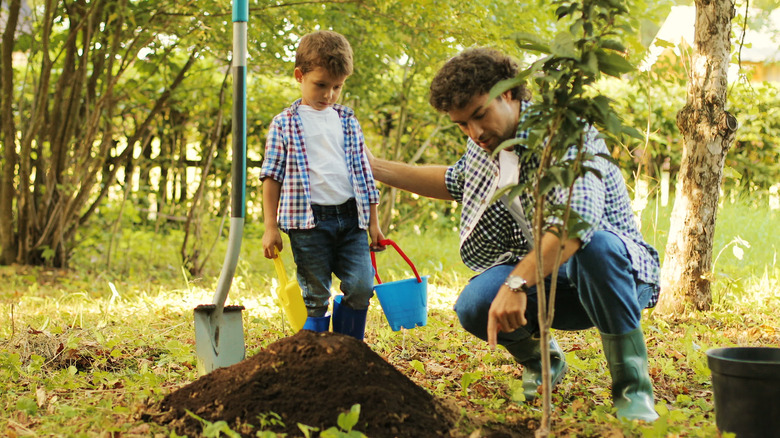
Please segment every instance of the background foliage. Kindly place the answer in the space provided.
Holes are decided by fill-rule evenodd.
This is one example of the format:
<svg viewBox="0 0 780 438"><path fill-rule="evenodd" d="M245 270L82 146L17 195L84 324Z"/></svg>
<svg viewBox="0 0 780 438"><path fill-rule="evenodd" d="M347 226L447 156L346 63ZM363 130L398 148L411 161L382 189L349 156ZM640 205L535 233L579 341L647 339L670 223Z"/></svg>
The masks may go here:
<svg viewBox="0 0 780 438"><path fill-rule="evenodd" d="M150 224L158 228L180 228L196 201L203 207L193 210L195 223L186 229L195 235L194 246L182 249L180 257L194 273L208 251L207 236L199 236L202 224L226 214L230 163L230 64L232 45L230 2L117 2L107 9L96 8L97 3L86 2L77 9L64 1L29 1L32 13L22 18L15 39L3 42L18 56L9 69L4 58L4 80L12 85L12 95L3 98L11 115L2 126L12 126L17 143L11 148L4 139L2 164L9 195L0 220L6 261L64 266L79 242L79 228L89 221L115 223L109 216L121 198L126 198L126 208L137 212L137 225ZM334 0L309 2L250 1L249 48L249 178L248 221L262 218L256 169L262 159L265 131L272 117L298 96L291 76L292 58L298 37L317 28L332 28L346 35L354 47L356 68L344 94L344 103L354 106L373 152L380 156L418 163L446 163L454 161L462 147L462 135L427 103L427 85L440 64L466 46L492 45L516 54L523 65L534 60L517 50L508 36L520 30L544 38L554 35L558 24L546 2L518 3L505 1L467 2ZM453 213L452 206L432 203L388 190L384 192L382 216L386 230L407 222L436 224ZM672 2L627 1L634 31L619 36L633 62L643 58L644 49ZM58 130L55 114L62 111L72 126L90 126L94 136L85 138L77 129L57 144L60 155L54 155L52 138L44 133ZM71 110L63 111L58 100L36 102L38 96L57 93L66 82L75 84L67 97ZM652 128L674 148L673 110ZM78 199L64 218L41 193L58 193L52 199ZM55 217L65 230L62 238L48 237L45 232ZM202 201L194 199L194 183L207 181ZM105 39L86 39L83 24L89 17L93 32ZM63 159L60 180L51 179L54 160ZM26 123L34 112L43 109L41 126ZM30 173L22 175L14 160L29 160ZM73 57L61 56L68 44L74 45ZM84 156L91 156L89 172L84 170ZM636 167L634 160L626 160L627 173ZM214 158L207 172L205 156ZM768 155L777 153L773 147L765 146ZM20 148L29 141L30 154ZM631 151L634 145L616 146Z"/></svg>

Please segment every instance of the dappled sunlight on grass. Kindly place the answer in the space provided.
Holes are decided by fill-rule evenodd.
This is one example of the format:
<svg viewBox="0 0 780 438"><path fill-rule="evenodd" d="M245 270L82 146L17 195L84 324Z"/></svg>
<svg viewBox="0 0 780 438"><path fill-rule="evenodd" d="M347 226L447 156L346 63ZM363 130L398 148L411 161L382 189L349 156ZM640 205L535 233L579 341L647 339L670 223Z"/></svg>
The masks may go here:
<svg viewBox="0 0 780 438"><path fill-rule="evenodd" d="M77 435L89 431L140 431L139 436L169 435L163 427L141 422L131 413L198 377L195 369L193 309L200 304L211 304L219 277L220 244L202 277L191 277L175 259L176 233L163 238L147 231L131 236L136 248L117 257L111 271L100 272L77 264L71 271L11 266L0 269L0 429L32 430L34 434ZM710 378L705 352L711 348L727 346L780 346L780 269L776 257L780 243L768 224L778 218L766 212L725 212L719 218L716 254L721 252L713 278L713 310L662 320L647 312L643 324L660 420L652 425L622 423L615 418L609 391L610 379L597 330L573 332L554 331L565 353L571 369L554 393L553 430L560 436L587 436L708 437L716 435ZM451 403L462 412L461 431L467 437L475 428L493 426L525 428L539 423L540 403L526 404L517 397L522 369L504 349L490 350L486 343L463 331L452 308L458 295L473 274L460 262L455 232L401 233L393 237L412 260L421 275L429 275L427 326L392 332L377 298L373 298L367 315L366 344L428 392ZM273 263L257 251L258 237L248 236L231 287L227 304L243 304L244 341L249 355L292 333L274 296L278 283ZM413 278L408 265L390 249L377 257L383 282ZM289 276L295 273L289 248L282 253ZM98 253L75 260L102 259ZM143 242L154 236L154 246Z"/></svg>

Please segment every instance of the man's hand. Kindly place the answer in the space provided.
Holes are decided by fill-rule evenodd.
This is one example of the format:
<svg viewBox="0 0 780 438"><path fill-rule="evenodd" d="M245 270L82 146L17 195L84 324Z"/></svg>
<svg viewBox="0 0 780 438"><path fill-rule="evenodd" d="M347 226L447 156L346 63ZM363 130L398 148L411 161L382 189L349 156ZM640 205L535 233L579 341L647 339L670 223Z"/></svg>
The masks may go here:
<svg viewBox="0 0 780 438"><path fill-rule="evenodd" d="M506 285L502 285L493 301L489 310L487 332L489 347L495 348L497 341L497 336L499 331L506 332L511 332L527 324L525 316L525 312L527 305L527 297L525 293L520 293L512 292Z"/></svg>

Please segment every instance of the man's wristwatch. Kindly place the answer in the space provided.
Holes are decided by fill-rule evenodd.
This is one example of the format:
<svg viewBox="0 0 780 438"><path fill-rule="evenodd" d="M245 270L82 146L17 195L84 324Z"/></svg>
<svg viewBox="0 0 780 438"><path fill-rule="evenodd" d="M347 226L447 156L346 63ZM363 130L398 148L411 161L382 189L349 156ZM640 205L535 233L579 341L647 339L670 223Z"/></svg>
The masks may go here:
<svg viewBox="0 0 780 438"><path fill-rule="evenodd" d="M505 284L512 292L517 293L527 293L529 289L527 282L524 278L516 275L511 275L506 278Z"/></svg>

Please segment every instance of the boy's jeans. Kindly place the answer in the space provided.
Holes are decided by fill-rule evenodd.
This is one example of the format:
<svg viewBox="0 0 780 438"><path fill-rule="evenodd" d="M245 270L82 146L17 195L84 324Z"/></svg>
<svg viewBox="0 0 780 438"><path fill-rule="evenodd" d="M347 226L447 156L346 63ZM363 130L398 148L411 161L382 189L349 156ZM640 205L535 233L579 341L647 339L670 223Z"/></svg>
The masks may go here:
<svg viewBox="0 0 780 438"><path fill-rule="evenodd" d="M655 285L636 281L628 254L622 241L611 232L600 231L595 233L591 241L561 266L558 273L553 328L564 330L581 330L596 326L602 333L615 334L628 333L640 326L641 311L649 301ZM461 293L455 305L455 310L464 329L485 341L487 337L488 310L496 294L515 265L495 266L474 277ZM536 287L531 287L528 293L527 308L525 314L527 325L510 333L498 332L498 343L505 346L511 354L514 346L539 332ZM545 278L546 291L549 295L551 278Z"/></svg>
<svg viewBox="0 0 780 438"><path fill-rule="evenodd" d="M316 224L314 229L296 230L288 230L294 260L297 266L297 278L302 290L309 316L320 317L326 314L330 297L330 289L333 273L341 280L341 290L345 295L342 303L355 310L367 309L373 293L373 280L374 272L371 262L366 230L359 228L357 207L354 199L343 204L330 206L312 205Z"/></svg>

